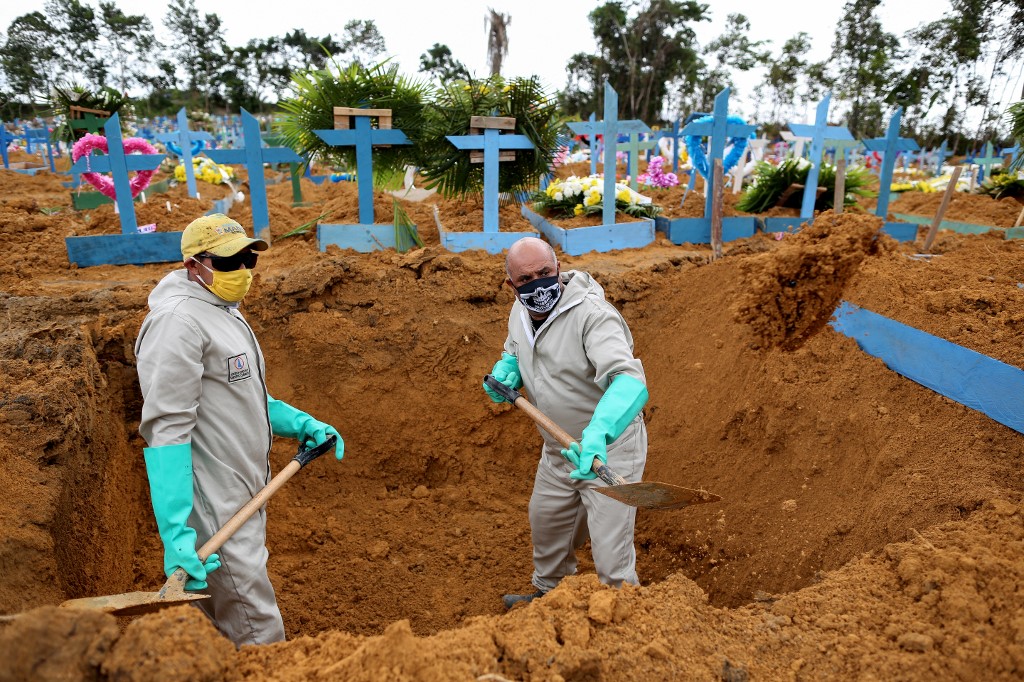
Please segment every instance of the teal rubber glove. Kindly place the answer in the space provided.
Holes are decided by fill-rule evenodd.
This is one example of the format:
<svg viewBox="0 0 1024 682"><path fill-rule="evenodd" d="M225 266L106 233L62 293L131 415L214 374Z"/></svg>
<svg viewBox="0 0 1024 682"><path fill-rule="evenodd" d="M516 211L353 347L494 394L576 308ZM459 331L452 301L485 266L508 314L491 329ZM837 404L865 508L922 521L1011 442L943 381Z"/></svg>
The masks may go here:
<svg viewBox="0 0 1024 682"><path fill-rule="evenodd" d="M164 570L167 578L180 566L192 577L185 584L185 590L201 590L207 587L206 577L221 566L218 555L212 554L204 562L199 559L196 550L197 535L195 530L187 525L193 506L193 481L191 443L145 448L144 455L154 511L164 549Z"/></svg>
<svg viewBox="0 0 1024 682"><path fill-rule="evenodd" d="M497 380L513 390L517 390L522 387L523 383L522 381L517 357L503 351L502 357L494 366L490 374ZM504 398L484 383L483 388L493 402L498 403L505 402Z"/></svg>
<svg viewBox="0 0 1024 682"><path fill-rule="evenodd" d="M306 448L314 447L323 443L330 436L335 436L337 440L335 450L336 459L341 460L344 454L344 443L339 433L331 426L317 420L305 413L282 401L268 397L268 412L273 435L295 438Z"/></svg>
<svg viewBox="0 0 1024 682"><path fill-rule="evenodd" d="M561 451L563 457L576 464L576 470L570 473L570 477L577 480L591 480L598 476L592 470L593 462L596 457L603 463L607 463L607 446L616 440L641 411L648 398L648 392L644 383L629 375L620 374L615 376L596 407L590 423L584 430L579 444L573 443L573 447Z"/></svg>

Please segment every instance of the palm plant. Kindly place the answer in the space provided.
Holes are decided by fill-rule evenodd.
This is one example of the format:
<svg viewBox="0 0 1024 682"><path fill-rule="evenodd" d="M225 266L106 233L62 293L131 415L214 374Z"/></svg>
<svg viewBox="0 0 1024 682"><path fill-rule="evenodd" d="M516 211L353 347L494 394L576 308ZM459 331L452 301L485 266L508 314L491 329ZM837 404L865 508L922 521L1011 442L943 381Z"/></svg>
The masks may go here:
<svg viewBox="0 0 1024 682"><path fill-rule="evenodd" d="M805 185L809 174L810 164L802 159L787 159L777 166L761 161L755 167L753 184L745 191L735 207L739 210L748 213L763 213L777 204L785 190L795 184ZM866 188L870 179L868 171L862 167L853 167L846 170L844 205L855 205L857 196L872 197L876 193ZM835 167L829 164L822 164L819 172L818 186L827 189L815 202L814 210L825 210L833 208L836 176ZM794 207L799 207L803 194L794 193L790 199Z"/></svg>
<svg viewBox="0 0 1024 682"><path fill-rule="evenodd" d="M428 108L421 154L421 172L428 188L436 188L445 198L464 198L469 195L481 193L483 188L483 164L471 163L469 154L454 147L445 137L470 134L471 116L515 117L516 121L515 133L527 136L536 148L532 150L517 150L515 160L499 163L499 192L512 192L515 199L535 188L541 176L548 172L557 145L558 131L565 123L558 113L556 100L546 94L537 77L504 79L498 75L484 80L457 81L444 84L436 91L434 105Z"/></svg>
<svg viewBox="0 0 1024 682"><path fill-rule="evenodd" d="M52 138L72 145L79 137L85 135L85 130L71 128L73 118L72 107L105 111L110 115L119 114L122 130L126 130L134 114L131 100L128 95L110 87L105 86L93 91L86 86L75 82L65 82L52 87L47 104L49 108L47 115L55 117L59 122L54 129Z"/></svg>
<svg viewBox="0 0 1024 682"><path fill-rule="evenodd" d="M1011 135L1018 145L1024 148L1024 99L1012 105L1008 109L1007 115L1011 128ZM1014 161L1008 169L1010 171L1015 171L1024 168L1024 153L1018 153Z"/></svg>
<svg viewBox="0 0 1024 682"><path fill-rule="evenodd" d="M392 127L403 131L413 144L375 147L373 161L375 185L404 172L406 165L417 165L417 145L422 136L424 116L424 99L428 91L426 84L400 75L398 65L385 62L367 67L355 62L344 69L333 62L321 70L309 70L293 74L291 86L292 95L279 104L286 113L275 125L282 136L284 143L306 159L316 156L327 163L355 169L355 147L334 147L323 141L314 131L334 128L334 106L360 108L390 109L392 113Z"/></svg>

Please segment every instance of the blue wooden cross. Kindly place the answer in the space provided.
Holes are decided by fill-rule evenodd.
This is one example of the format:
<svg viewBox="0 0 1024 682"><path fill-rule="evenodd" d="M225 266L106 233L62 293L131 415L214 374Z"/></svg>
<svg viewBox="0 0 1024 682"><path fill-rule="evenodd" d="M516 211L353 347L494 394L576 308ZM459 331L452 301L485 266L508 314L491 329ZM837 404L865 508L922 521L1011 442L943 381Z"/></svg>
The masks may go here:
<svg viewBox="0 0 1024 682"><path fill-rule="evenodd" d="M942 169L946 159L952 156L953 152L947 151L947 141L944 139L941 143L938 149L934 151L935 156L934 165L934 174L937 176L941 175Z"/></svg>
<svg viewBox="0 0 1024 682"><path fill-rule="evenodd" d="M709 122L702 122L692 121L686 125L682 132L686 136L694 135L706 137L710 137L708 160L708 175L706 179L705 218L710 218L712 211L712 203L715 191L714 185L713 163L715 159L723 159L727 138L738 137L746 137L755 132L757 127L753 125L732 123L728 121L728 102L731 88L726 87L715 97L712 115L713 120Z"/></svg>
<svg viewBox="0 0 1024 682"><path fill-rule="evenodd" d="M682 137L680 121L677 117L673 122L671 130L660 130L657 135L657 139L667 138L672 140L672 151L673 159L672 172L678 175L678 168L680 152L680 142Z"/></svg>
<svg viewBox="0 0 1024 682"><path fill-rule="evenodd" d="M80 266L108 264L136 264L177 261L181 259L180 243L181 232L139 233L129 178L129 171L156 170L166 155L160 154L125 154L118 113L107 120L104 127L108 148L107 156L87 156L79 158L71 168L71 173L98 172L110 172L113 179L122 232L118 235L98 235L66 238L69 261Z"/></svg>
<svg viewBox="0 0 1024 682"><path fill-rule="evenodd" d="M627 124L633 124L627 133L628 141L616 144L616 151L625 151L627 155L627 173L629 177L629 185L634 191L638 191L638 167L640 151L644 149L652 149L657 143L652 139L641 141L641 133L652 133L648 125L641 120L621 121L620 123L623 127Z"/></svg>
<svg viewBox="0 0 1024 682"><path fill-rule="evenodd" d="M883 221L887 220L893 172L898 151L912 151L920 148L913 139L899 138L899 129L903 111L903 107L898 107L890 119L886 137L873 139L863 140L863 144L867 150L883 153L876 213ZM906 235L891 228L897 223L886 223L885 230L898 239L908 238L913 239L916 235L916 226L913 227L913 235L908 227Z"/></svg>
<svg viewBox="0 0 1024 682"><path fill-rule="evenodd" d="M813 217L813 208L817 197L818 181L824 145L835 141L850 142L856 142L847 128L843 126L829 126L827 121L831 95L830 91L819 104L816 110L815 124L811 125L790 123L788 126L795 136L810 138L810 145L809 158L811 165L805 185L800 216L803 220Z"/></svg>
<svg viewBox="0 0 1024 682"><path fill-rule="evenodd" d="M3 164L5 169L9 169L9 159L7 149L10 144L16 140L15 136L8 131L2 121L0 121L0 157L2 157Z"/></svg>
<svg viewBox="0 0 1024 682"><path fill-rule="evenodd" d="M1002 156L995 154L992 142L986 142L985 149L985 156L983 157L974 159L973 163L977 164L980 168L978 182L984 182L986 176L991 166L997 164L1001 164L1004 160Z"/></svg>
<svg viewBox="0 0 1024 682"><path fill-rule="evenodd" d="M1011 158L1009 164L1003 167L1009 168L1013 167L1017 163L1022 151L1019 141L1012 147L1008 147L1000 149L1000 156L1010 155Z"/></svg>
<svg viewBox="0 0 1024 682"><path fill-rule="evenodd" d="M590 175L597 175L598 140L599 128L596 122L596 113L591 113L587 122L570 122L568 125L570 129L576 135L588 135L590 154Z"/></svg>
<svg viewBox="0 0 1024 682"><path fill-rule="evenodd" d="M263 168L264 163L301 163L302 159L292 150L286 147L263 147L260 124L247 110L241 109L243 147L234 149L212 149L205 152L215 163L245 165L247 169L254 234L269 244L271 240L265 178Z"/></svg>
<svg viewBox="0 0 1024 682"><path fill-rule="evenodd" d="M213 139L211 133L200 131L189 131L187 112L183 106L177 113L176 117L178 128L177 132L158 133L155 138L166 144L175 143L180 149L180 161L184 165L188 195L194 198L198 196L197 188L192 160L193 155L191 147L193 141L199 140L212 143Z"/></svg>
<svg viewBox="0 0 1024 682"><path fill-rule="evenodd" d="M31 153L29 146L34 139L40 146L45 143L47 156L49 164L50 171L56 173L53 155L53 150L48 129L44 127L36 129L25 127L25 134L27 145L26 150Z"/></svg>
<svg viewBox="0 0 1024 682"><path fill-rule="evenodd" d="M334 107L335 120L341 125L347 125L347 121L340 123L343 118L351 117L354 121L354 129L335 129L313 130L315 134L330 146L354 146L356 155L359 223L365 225L374 225L373 190L373 167L372 152L375 145L407 145L412 143L402 130L390 128L390 123L383 124L380 119L385 118L390 122L391 110L366 109L362 110L345 107ZM371 128L371 117L378 117L378 128Z"/></svg>
<svg viewBox="0 0 1024 682"><path fill-rule="evenodd" d="M507 117L471 117L470 130L481 129L483 133L458 136L445 136L459 150L483 150L482 159L484 170L483 201L484 205L483 232L494 233L499 232L499 164L501 160L511 160L501 152L507 150L531 150L536 148L528 136L519 134L501 134L501 130L514 130L516 119ZM475 158L471 155L471 162Z"/></svg>

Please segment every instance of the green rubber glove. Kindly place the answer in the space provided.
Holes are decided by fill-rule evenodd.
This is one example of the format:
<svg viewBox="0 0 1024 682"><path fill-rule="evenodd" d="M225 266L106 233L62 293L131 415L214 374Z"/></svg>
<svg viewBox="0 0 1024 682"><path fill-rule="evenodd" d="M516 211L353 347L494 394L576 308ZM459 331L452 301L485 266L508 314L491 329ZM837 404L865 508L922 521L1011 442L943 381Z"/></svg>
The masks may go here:
<svg viewBox="0 0 1024 682"><path fill-rule="evenodd" d="M516 356L503 352L502 357L494 366L490 374L497 380L513 390L518 390L523 385ZM505 401L503 397L494 391L484 383L483 388L493 402L500 403Z"/></svg>
<svg viewBox="0 0 1024 682"><path fill-rule="evenodd" d="M616 440L640 412L648 400L648 392L644 383L630 375L620 374L615 376L596 407L589 425L584 429L580 443L561 451L562 456L577 465L577 469L570 474L571 478L578 480L591 480L598 476L591 470L595 457L603 463L607 463L607 446Z"/></svg>
<svg viewBox="0 0 1024 682"><path fill-rule="evenodd" d="M337 439L335 450L336 458L342 460L344 453L344 443L339 433L331 426L317 420L287 403L268 397L268 410L271 428L274 435L295 438L306 448L312 447L322 444L330 436L334 435Z"/></svg>
<svg viewBox="0 0 1024 682"><path fill-rule="evenodd" d="M180 566L192 577L185 584L185 590L201 590L207 587L206 576L221 566L218 555L212 554L204 562L199 559L196 550L197 535L195 530L187 525L193 506L193 481L191 443L145 448L144 455L154 511L164 549L164 568L167 578Z"/></svg>

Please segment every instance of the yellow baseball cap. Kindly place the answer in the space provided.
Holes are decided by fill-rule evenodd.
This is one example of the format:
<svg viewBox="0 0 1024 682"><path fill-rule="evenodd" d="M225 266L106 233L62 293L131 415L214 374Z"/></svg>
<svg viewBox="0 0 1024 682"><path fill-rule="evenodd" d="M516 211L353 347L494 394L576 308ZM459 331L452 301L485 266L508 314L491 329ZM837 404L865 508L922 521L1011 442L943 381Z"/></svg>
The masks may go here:
<svg viewBox="0 0 1024 682"><path fill-rule="evenodd" d="M185 260L200 253L207 253L217 256L232 256L248 246L257 251L263 251L270 248L266 241L248 237L244 228L236 221L223 214L214 214L201 216L190 223L182 233L181 247L182 255Z"/></svg>

